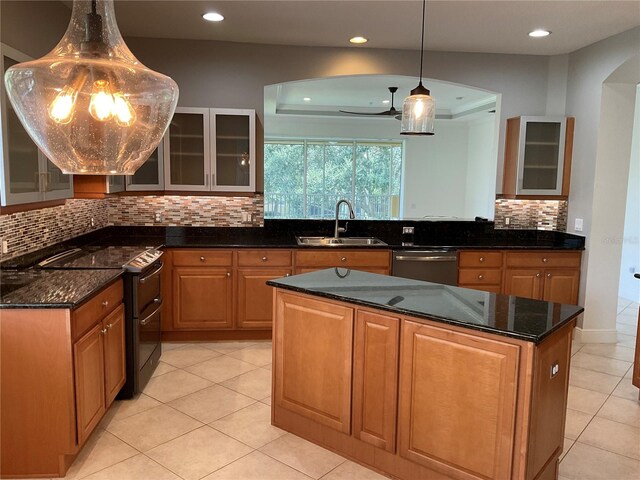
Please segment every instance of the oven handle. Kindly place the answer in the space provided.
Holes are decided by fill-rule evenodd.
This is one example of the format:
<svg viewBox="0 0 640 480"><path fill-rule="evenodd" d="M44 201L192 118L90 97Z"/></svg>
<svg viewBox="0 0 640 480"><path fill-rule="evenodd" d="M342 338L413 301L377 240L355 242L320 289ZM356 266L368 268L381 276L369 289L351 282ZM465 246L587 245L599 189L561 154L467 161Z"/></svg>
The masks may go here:
<svg viewBox="0 0 640 480"><path fill-rule="evenodd" d="M149 322L150 318L157 314L161 309L162 307L162 302L163 301L159 300L159 307L155 310L149 315L144 319L140 320L140 325L144 326ZM156 303L155 300L154 298L154 303Z"/></svg>
<svg viewBox="0 0 640 480"><path fill-rule="evenodd" d="M164 264L165 263L162 263L159 268L158 268L149 274L139 279L139 283L143 284L148 280L153 277L157 275L163 270Z"/></svg>

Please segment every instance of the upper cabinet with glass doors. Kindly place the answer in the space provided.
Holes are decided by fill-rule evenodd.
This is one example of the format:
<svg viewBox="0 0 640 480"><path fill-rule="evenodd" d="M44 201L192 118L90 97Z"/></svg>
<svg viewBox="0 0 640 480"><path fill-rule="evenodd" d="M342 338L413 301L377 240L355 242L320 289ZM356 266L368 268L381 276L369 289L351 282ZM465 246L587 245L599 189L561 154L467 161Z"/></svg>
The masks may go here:
<svg viewBox="0 0 640 480"><path fill-rule="evenodd" d="M163 143L162 141L151 155L133 175L127 176L126 185L126 190L131 191L153 191L164 190L164 166Z"/></svg>
<svg viewBox="0 0 640 480"><path fill-rule="evenodd" d="M522 116L507 120L503 185L503 196L509 198L541 197L564 198L569 195L574 123L574 117L553 117Z"/></svg>
<svg viewBox="0 0 640 480"><path fill-rule="evenodd" d="M0 170L0 197L2 206L69 198L73 196L73 189L72 176L63 174L60 170L48 160L31 139L20 122L7 97L3 80L5 70L11 66L21 62L30 60L29 57L10 47L0 43L1 66L0 87L1 92L0 99L1 104L0 113L2 128L2 133L0 137L0 148L2 152L2 164Z"/></svg>
<svg viewBox="0 0 640 480"><path fill-rule="evenodd" d="M189 191L255 192L255 110L192 108L178 107L164 138L164 168L165 190Z"/></svg>

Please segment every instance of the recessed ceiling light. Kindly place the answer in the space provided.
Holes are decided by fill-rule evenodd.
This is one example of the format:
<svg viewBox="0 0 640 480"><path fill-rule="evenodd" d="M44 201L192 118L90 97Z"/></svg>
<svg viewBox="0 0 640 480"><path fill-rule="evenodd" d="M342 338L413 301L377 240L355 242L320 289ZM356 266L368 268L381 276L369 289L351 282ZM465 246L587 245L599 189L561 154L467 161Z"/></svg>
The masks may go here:
<svg viewBox="0 0 640 480"><path fill-rule="evenodd" d="M368 39L364 37L360 36L355 36L351 38L350 39L349 41L354 44L363 44L369 41L368 40Z"/></svg>
<svg viewBox="0 0 640 480"><path fill-rule="evenodd" d="M303 101L308 102L309 102L311 101L311 97L305 97L304 96Z"/></svg>
<svg viewBox="0 0 640 480"><path fill-rule="evenodd" d="M383 100L382 103L384 104L388 104L391 102L388 100Z"/></svg>
<svg viewBox="0 0 640 480"><path fill-rule="evenodd" d="M457 95L456 100L461 100L465 97L461 96L458 96Z"/></svg>
<svg viewBox="0 0 640 480"><path fill-rule="evenodd" d="M531 37L539 38L540 37L544 37L549 36L551 32L547 30L541 29L537 29L532 31L527 34Z"/></svg>
<svg viewBox="0 0 640 480"><path fill-rule="evenodd" d="M224 20L224 16L216 12L209 12L202 15L202 16L205 20L213 22L219 22L223 20Z"/></svg>

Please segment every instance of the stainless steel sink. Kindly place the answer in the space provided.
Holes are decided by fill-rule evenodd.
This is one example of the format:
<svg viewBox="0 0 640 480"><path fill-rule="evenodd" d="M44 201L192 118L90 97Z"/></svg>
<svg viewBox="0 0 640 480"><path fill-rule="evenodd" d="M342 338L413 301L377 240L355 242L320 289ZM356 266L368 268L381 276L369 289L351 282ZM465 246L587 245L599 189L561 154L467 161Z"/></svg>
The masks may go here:
<svg viewBox="0 0 640 480"><path fill-rule="evenodd" d="M298 245L315 246L384 246L388 244L374 237L344 237L340 238L328 237L300 236L296 238Z"/></svg>

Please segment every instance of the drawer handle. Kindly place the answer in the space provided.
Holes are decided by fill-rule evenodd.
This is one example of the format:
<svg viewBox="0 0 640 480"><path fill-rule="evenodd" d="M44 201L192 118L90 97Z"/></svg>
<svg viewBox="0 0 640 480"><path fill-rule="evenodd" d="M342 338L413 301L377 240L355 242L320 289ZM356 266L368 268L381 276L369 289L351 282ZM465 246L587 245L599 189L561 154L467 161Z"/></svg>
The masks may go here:
<svg viewBox="0 0 640 480"><path fill-rule="evenodd" d="M544 256L542 260L544 263L548 262L548 259L545 257Z"/></svg>
<svg viewBox="0 0 640 480"><path fill-rule="evenodd" d="M105 328L103 329L101 329L100 332L102 335L106 335L107 331L107 329Z"/></svg>
<svg viewBox="0 0 640 480"><path fill-rule="evenodd" d="M478 274L478 279L482 280L483 278L484 280L484 275L480 274L479 276Z"/></svg>
<svg viewBox="0 0 640 480"><path fill-rule="evenodd" d="M102 308L107 308L109 304L108 300L104 300L101 305L102 305Z"/></svg>
<svg viewBox="0 0 640 480"><path fill-rule="evenodd" d="M341 260L343 262L344 262L348 259L346 257L342 257Z"/></svg>
<svg viewBox="0 0 640 480"><path fill-rule="evenodd" d="M205 260L206 260L204 256L200 256L200 260L201 262L205 262Z"/></svg>
<svg viewBox="0 0 640 480"><path fill-rule="evenodd" d="M263 256L261 260L264 262L265 262L269 259L267 258L269 257Z"/></svg>
<svg viewBox="0 0 640 480"><path fill-rule="evenodd" d="M484 257L480 257L479 260L480 262L484 262L485 261Z"/></svg>
<svg viewBox="0 0 640 480"><path fill-rule="evenodd" d="M539 278L541 275L540 273L537 273L536 276L537 277Z"/></svg>
<svg viewBox="0 0 640 480"><path fill-rule="evenodd" d="M231 277L231 272L227 272L226 275L227 277Z"/></svg>

